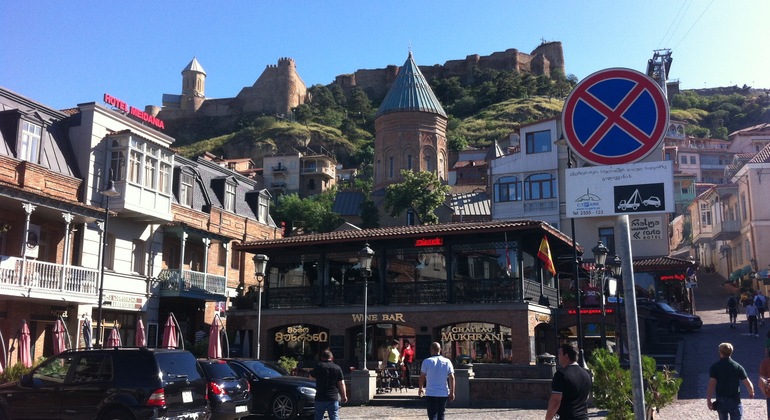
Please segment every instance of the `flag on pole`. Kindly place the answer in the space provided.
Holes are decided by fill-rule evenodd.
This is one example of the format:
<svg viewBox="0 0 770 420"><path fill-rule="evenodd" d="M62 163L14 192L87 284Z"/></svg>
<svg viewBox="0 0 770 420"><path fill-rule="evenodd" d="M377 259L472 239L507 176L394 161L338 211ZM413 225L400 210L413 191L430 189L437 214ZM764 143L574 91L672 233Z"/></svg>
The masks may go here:
<svg viewBox="0 0 770 420"><path fill-rule="evenodd" d="M546 270L550 272L554 276L556 276L556 270L551 256L550 249L546 236L544 236L541 242L537 257L543 261Z"/></svg>

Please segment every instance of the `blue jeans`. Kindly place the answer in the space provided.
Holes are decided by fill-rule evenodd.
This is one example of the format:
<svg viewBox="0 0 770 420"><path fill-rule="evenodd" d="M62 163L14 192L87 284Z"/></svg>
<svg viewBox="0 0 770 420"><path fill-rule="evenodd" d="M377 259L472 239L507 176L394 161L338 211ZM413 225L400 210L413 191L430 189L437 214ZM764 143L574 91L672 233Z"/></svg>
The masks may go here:
<svg viewBox="0 0 770 420"><path fill-rule="evenodd" d="M716 400L718 404L717 412L720 420L727 420L729 415L729 420L741 420L743 412L742 406L740 398L725 398L717 397Z"/></svg>
<svg viewBox="0 0 770 420"><path fill-rule="evenodd" d="M426 396L427 406L427 412L429 420L444 420L445 407L447 403L448 397L436 397Z"/></svg>
<svg viewBox="0 0 770 420"><path fill-rule="evenodd" d="M339 401L315 401L315 420L323 420L325 412L328 412L329 420L339 420Z"/></svg>

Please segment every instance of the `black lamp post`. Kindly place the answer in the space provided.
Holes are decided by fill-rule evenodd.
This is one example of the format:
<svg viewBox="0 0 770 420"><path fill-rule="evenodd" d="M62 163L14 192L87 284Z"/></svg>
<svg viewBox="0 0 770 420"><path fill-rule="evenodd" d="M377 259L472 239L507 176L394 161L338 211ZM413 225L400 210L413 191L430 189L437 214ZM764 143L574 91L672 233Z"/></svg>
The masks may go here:
<svg viewBox="0 0 770 420"><path fill-rule="evenodd" d="M622 322L620 312L621 308L620 301L620 292L622 289L621 283L622 265L621 259L616 254L606 262L615 279L615 291L610 294L615 295L616 313L616 326L615 339L618 353L620 358L622 358L623 347L622 338Z"/></svg>
<svg viewBox="0 0 770 420"><path fill-rule="evenodd" d="M258 290L258 315L257 338L257 345L256 358L260 360L261 350L261 318L262 298L262 294L264 286L264 279L267 263L269 259L265 254L256 254L253 258L255 265L255 277Z"/></svg>
<svg viewBox="0 0 770 420"><path fill-rule="evenodd" d="M102 234L102 248L100 266L99 295L98 296L97 323L97 340L96 345L101 347L103 336L102 338L103 300L105 265L105 261L107 246L106 236L108 231L109 217L109 206L110 198L119 195L119 193L115 188L113 178L112 170L110 170L109 177L106 189L100 192L105 198L105 207L104 226Z"/></svg>
<svg viewBox="0 0 770 420"><path fill-rule="evenodd" d="M364 281L364 306L363 329L363 337L362 347L363 358L362 356L363 364L362 369L367 371L367 362L366 335L368 316L368 283L371 276L371 265L375 252L370 248L368 243L366 243L364 248L360 250L358 255L359 259L359 263L361 271L361 275Z"/></svg>
<svg viewBox="0 0 770 420"><path fill-rule="evenodd" d="M608 248L600 240L592 250L595 258L595 264L596 266L594 272L598 277L600 284L601 295L600 306L602 318L601 329L601 344L602 348L606 349L606 322L605 299L605 287L606 275L605 264L607 256L609 252Z"/></svg>

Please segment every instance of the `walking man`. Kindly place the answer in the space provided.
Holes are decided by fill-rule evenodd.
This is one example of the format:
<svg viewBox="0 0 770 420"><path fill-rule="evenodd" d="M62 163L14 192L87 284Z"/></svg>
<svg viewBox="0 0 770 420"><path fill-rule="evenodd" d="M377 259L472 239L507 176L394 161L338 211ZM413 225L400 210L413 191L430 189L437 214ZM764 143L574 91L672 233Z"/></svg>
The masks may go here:
<svg viewBox="0 0 770 420"><path fill-rule="evenodd" d="M754 299L754 303L758 311L758 318L760 325L764 325L764 315L766 308L766 297L763 295L761 289L757 294Z"/></svg>
<svg viewBox="0 0 770 420"><path fill-rule="evenodd" d="M321 355L321 361L313 370L311 375L316 381L315 412L314 420L324 420L324 413L328 413L329 420L339 420L339 404L348 402L342 369L337 364L333 363L333 353L329 350L324 350Z"/></svg>
<svg viewBox="0 0 770 420"><path fill-rule="evenodd" d="M738 310L738 302L734 294L731 294L727 301L727 311L729 315L730 323L730 327L734 329L736 326Z"/></svg>
<svg viewBox="0 0 770 420"><path fill-rule="evenodd" d="M710 410L717 410L720 420L734 420L741 420L743 412L740 396L740 385L742 381L748 392L749 398L754 398L754 389L752 383L748 378L745 369L731 358L733 347L731 343L720 343L719 349L720 360L711 366L709 374L709 380L707 390L707 405ZM711 399L715 396L715 402Z"/></svg>
<svg viewBox="0 0 770 420"><path fill-rule="evenodd" d="M418 395L421 397L425 394L427 402L427 412L429 420L444 420L445 410L447 402L452 402L455 398L455 381L454 370L451 361L440 354L441 348L441 344L437 342L433 342L430 347L431 356L422 362L419 383Z"/></svg>
<svg viewBox="0 0 770 420"><path fill-rule="evenodd" d="M757 325L758 317L758 310L755 305L753 300L749 300L746 309L746 314L749 325L749 335L753 333L755 337L759 337L758 330L758 323Z"/></svg>
<svg viewBox="0 0 770 420"><path fill-rule="evenodd" d="M764 396L766 400L767 414L768 420L770 420L770 352L766 345L765 350L765 357L762 361L759 368L759 379L758 386L761 392Z"/></svg>
<svg viewBox="0 0 770 420"><path fill-rule="evenodd" d="M592 388L592 380L588 372L577 364L577 352L571 344L565 344L560 347L558 358L562 368L553 375L552 390L545 419L552 420L558 415L559 420L588 420L588 409L587 400Z"/></svg>

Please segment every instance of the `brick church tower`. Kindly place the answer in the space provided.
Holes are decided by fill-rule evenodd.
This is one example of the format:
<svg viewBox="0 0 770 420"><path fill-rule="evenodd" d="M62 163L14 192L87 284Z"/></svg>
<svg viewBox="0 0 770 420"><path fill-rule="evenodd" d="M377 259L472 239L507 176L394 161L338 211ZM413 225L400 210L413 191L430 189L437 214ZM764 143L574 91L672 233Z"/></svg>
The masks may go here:
<svg viewBox="0 0 770 420"><path fill-rule="evenodd" d="M446 137L447 115L419 68L416 64L410 51L407 59L385 97L375 117L374 191L384 188L388 185L401 182L401 169L436 172L441 180L446 182L448 170L447 145Z"/></svg>

